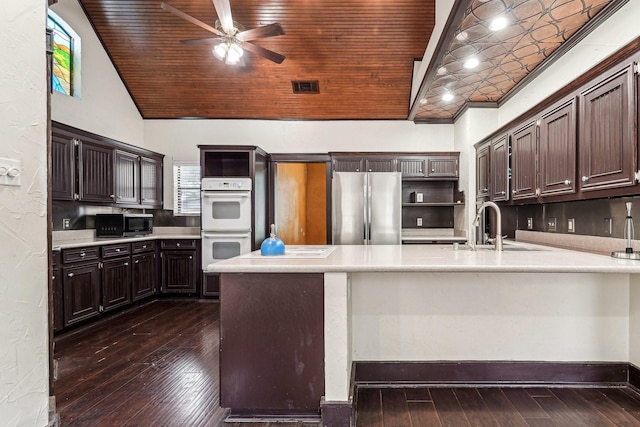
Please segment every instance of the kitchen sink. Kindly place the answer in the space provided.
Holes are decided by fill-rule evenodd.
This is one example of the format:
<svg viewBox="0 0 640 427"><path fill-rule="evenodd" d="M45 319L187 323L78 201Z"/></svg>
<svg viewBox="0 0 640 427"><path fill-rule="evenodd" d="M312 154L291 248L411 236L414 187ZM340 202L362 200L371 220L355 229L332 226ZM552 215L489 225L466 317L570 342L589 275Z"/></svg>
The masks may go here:
<svg viewBox="0 0 640 427"><path fill-rule="evenodd" d="M518 252L519 251L526 252L530 251L535 252L540 251L544 251L544 249L527 247L505 244L503 247L503 251L509 252L514 251ZM474 250L480 251L495 251L495 247L492 245L478 245ZM472 248L467 245L461 245L459 248L462 250L473 250Z"/></svg>
<svg viewBox="0 0 640 427"><path fill-rule="evenodd" d="M328 257L336 248L335 246L285 246L285 253L282 255L266 256L262 256L258 250L249 254L243 255L240 257L247 258L276 259L323 259Z"/></svg>

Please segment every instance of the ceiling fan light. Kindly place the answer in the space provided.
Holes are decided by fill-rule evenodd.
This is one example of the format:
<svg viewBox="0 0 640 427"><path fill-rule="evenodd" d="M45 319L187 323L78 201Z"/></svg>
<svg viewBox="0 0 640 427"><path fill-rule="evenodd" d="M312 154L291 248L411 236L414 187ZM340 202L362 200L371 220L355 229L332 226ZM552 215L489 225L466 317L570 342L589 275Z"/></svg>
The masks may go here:
<svg viewBox="0 0 640 427"><path fill-rule="evenodd" d="M212 51L214 55L218 60L223 61L224 61L225 58L227 54L229 47L227 43L220 43L214 47Z"/></svg>
<svg viewBox="0 0 640 427"><path fill-rule="evenodd" d="M227 61L234 64L238 62L243 55L243 49L238 45L234 43L233 43L229 45L229 46L227 54Z"/></svg>

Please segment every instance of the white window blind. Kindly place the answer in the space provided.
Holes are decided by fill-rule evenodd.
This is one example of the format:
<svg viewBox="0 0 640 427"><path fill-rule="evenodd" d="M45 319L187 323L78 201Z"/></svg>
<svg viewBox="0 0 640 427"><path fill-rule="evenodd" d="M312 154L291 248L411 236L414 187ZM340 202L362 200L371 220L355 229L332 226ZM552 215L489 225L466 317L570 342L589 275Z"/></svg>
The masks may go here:
<svg viewBox="0 0 640 427"><path fill-rule="evenodd" d="M200 165L196 162L184 162L174 161L173 167L174 185L174 215L199 215L201 211L200 200Z"/></svg>

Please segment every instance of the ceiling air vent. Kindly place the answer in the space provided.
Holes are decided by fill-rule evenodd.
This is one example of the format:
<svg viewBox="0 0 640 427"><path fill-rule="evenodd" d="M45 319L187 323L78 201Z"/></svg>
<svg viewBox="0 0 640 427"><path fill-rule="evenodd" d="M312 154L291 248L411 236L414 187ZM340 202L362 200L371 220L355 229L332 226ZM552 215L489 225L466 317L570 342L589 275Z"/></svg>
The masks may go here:
<svg viewBox="0 0 640 427"><path fill-rule="evenodd" d="M292 81L293 93L300 94L315 94L319 93L319 84L317 80L310 81Z"/></svg>

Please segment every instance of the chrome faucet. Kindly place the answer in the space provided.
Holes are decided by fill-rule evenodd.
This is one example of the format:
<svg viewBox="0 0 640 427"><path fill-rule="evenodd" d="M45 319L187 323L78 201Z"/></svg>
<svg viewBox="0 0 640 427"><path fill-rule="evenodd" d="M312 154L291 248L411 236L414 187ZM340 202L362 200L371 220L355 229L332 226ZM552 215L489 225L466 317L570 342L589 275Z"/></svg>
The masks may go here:
<svg viewBox="0 0 640 427"><path fill-rule="evenodd" d="M496 227L495 250L498 251L503 251L503 245L501 229L501 213L500 209L496 203L489 201L484 201L478 209L476 217L473 223L473 226L476 227L479 225L480 217L483 211L487 207L493 208L496 213Z"/></svg>

